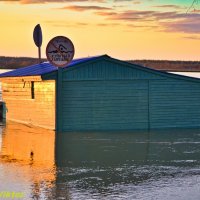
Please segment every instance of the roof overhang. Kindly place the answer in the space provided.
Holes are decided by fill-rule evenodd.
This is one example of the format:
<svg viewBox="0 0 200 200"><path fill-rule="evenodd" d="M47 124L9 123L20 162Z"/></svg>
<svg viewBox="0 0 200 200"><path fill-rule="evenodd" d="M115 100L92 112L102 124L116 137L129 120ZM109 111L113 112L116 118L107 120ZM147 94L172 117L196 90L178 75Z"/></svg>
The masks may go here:
<svg viewBox="0 0 200 200"><path fill-rule="evenodd" d="M0 82L13 82L18 81L16 82L20 81L24 82L25 81L42 81L42 80L41 76L22 76L20 77L4 77L0 78Z"/></svg>

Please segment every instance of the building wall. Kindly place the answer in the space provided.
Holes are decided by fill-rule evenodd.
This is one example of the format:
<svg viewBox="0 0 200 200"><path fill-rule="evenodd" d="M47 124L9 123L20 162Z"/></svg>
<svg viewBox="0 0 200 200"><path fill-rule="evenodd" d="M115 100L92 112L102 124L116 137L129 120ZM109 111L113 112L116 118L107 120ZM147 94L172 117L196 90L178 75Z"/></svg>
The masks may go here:
<svg viewBox="0 0 200 200"><path fill-rule="evenodd" d="M52 129L55 129L55 81L34 81L34 99L32 99L31 84L32 79L28 80L18 79L13 78L8 81L2 81L2 93L3 99L6 103L7 110L6 117L8 120L12 120L20 122L25 123Z"/></svg>
<svg viewBox="0 0 200 200"><path fill-rule="evenodd" d="M168 79L166 80L159 80L150 81L149 90L149 100L150 128L170 128L179 127L181 128L200 127L200 83L173 79Z"/></svg>
<svg viewBox="0 0 200 200"><path fill-rule="evenodd" d="M168 128L193 128L200 127L200 80L184 77L156 72L137 67L131 66L121 63L103 60L96 63L91 63L86 66L74 67L63 71L62 78L62 92L58 97L61 106L57 120L59 127L59 131L81 131L95 130L99 131L110 130L124 130L145 129Z"/></svg>
<svg viewBox="0 0 200 200"><path fill-rule="evenodd" d="M148 82L144 80L136 80L134 81L72 81L64 82L62 92L63 96L62 103L62 123L63 121L62 130L122 130L144 129L148 129Z"/></svg>

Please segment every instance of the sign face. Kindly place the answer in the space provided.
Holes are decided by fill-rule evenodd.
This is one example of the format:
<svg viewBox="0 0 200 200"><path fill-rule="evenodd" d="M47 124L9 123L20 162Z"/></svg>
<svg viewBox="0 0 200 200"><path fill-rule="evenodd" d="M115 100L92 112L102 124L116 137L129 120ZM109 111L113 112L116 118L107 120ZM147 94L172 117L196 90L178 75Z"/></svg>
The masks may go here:
<svg viewBox="0 0 200 200"><path fill-rule="evenodd" d="M61 36L57 36L50 40L46 48L46 55L49 62L53 65L57 67L65 67L70 63L74 56L75 50L74 51L74 46L70 39L66 38L68 37Z"/></svg>
<svg viewBox="0 0 200 200"><path fill-rule="evenodd" d="M36 46L39 47L41 47L42 43L42 31L40 25L39 24L35 26L33 34L33 38Z"/></svg>

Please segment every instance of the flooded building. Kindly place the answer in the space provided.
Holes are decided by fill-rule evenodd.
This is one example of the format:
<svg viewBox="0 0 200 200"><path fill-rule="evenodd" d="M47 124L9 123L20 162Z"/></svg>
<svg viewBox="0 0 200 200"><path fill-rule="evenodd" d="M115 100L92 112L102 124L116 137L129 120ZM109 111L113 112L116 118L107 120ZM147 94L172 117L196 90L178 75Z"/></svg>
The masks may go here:
<svg viewBox="0 0 200 200"><path fill-rule="evenodd" d="M47 62L14 70L0 75L0 80L2 83L2 94L7 107L7 119L25 123L29 123L46 128L55 129L60 132L67 131L84 131L95 130L99 131L110 130L124 130L145 129L168 128L196 128L200 127L200 79L163 72L112 58L104 54L103 56L91 57L79 59L74 59L67 67L58 69Z"/></svg>

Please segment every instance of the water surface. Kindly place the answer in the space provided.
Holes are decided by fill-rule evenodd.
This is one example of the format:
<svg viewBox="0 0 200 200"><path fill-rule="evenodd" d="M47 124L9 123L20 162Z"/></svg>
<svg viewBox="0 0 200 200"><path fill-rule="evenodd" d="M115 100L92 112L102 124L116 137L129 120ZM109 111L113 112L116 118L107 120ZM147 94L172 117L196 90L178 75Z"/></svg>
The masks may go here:
<svg viewBox="0 0 200 200"><path fill-rule="evenodd" d="M52 131L34 127L8 122L6 126L1 126L2 134L0 131L0 191L24 192L24 199L135 199L190 200L200 200L200 129L182 130L148 131L122 132L109 132L99 133L95 132L83 133L68 133L56 134Z"/></svg>

